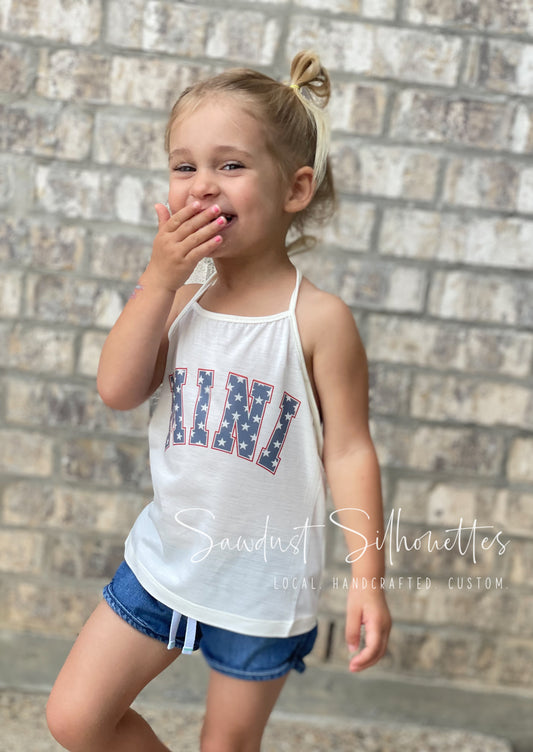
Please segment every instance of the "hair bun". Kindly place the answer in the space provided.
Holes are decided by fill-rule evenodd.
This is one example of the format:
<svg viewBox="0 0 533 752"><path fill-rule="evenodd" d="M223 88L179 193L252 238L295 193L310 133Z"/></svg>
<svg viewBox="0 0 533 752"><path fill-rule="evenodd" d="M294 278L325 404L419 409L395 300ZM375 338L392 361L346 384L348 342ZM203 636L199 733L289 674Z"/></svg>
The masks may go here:
<svg viewBox="0 0 533 752"><path fill-rule="evenodd" d="M311 50L304 50L297 53L292 60L290 71L290 83L300 88L306 88L311 94L317 105L322 108L326 107L330 98L331 87L330 80L327 70L323 67L318 54Z"/></svg>

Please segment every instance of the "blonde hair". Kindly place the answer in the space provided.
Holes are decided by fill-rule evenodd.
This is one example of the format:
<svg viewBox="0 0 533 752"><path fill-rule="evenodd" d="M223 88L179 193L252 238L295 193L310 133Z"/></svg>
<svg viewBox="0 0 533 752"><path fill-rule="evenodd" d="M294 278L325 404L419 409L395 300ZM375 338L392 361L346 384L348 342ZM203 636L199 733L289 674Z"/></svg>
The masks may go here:
<svg viewBox="0 0 533 752"><path fill-rule="evenodd" d="M309 247L316 241L304 232L308 222L321 223L329 219L335 209L335 192L329 157L330 130L326 107L330 97L330 79L317 54L307 49L296 54L292 61L289 84L280 82L266 75L247 68L230 69L185 89L171 110L165 134L165 147L168 153L172 126L181 115L199 106L209 94L230 94L238 96L243 100L250 114L258 120L264 128L267 146L278 164L283 178L288 182L297 169L303 166L312 166L314 174L314 195L306 209L294 216L292 226L299 234L289 247L291 251Z"/></svg>

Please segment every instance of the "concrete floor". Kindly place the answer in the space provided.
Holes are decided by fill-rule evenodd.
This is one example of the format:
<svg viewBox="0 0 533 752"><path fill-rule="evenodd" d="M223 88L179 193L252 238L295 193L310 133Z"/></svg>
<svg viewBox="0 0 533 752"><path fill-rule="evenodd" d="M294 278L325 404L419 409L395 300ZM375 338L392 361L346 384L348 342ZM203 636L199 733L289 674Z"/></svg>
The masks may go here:
<svg viewBox="0 0 533 752"><path fill-rule="evenodd" d="M371 672L364 677L314 664L302 676L295 673L290 677L268 725L263 744L263 752L326 752L494 752L533 752L533 698L479 692L397 679ZM70 647L68 641L39 639L27 636L14 637L0 633L0 752L57 752L61 749L49 736L43 719L46 695ZM197 751L208 671L201 655L181 657L140 695L137 706L166 744L177 752Z"/></svg>

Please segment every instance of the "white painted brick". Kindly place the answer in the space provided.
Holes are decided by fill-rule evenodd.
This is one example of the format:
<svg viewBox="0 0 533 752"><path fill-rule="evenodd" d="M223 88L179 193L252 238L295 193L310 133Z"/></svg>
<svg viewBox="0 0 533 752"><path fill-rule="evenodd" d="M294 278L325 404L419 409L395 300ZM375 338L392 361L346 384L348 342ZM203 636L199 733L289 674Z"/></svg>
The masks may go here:
<svg viewBox="0 0 533 752"><path fill-rule="evenodd" d="M472 477L496 478L499 474L504 452L504 438L488 430L465 428L401 425L381 419L372 423L372 433L378 456L383 467L402 468L434 473L444 472L466 474Z"/></svg>
<svg viewBox="0 0 533 752"><path fill-rule="evenodd" d="M530 214L533 214L533 168L526 168L521 171L519 179L517 206L518 211Z"/></svg>
<svg viewBox="0 0 533 752"><path fill-rule="evenodd" d="M348 82L334 82L331 97L328 107L331 122L335 130L345 131L360 135L376 135L382 132L387 96L387 90L385 86L380 84L354 83Z"/></svg>
<svg viewBox="0 0 533 752"><path fill-rule="evenodd" d="M430 201L435 193L439 161L438 156L415 149L403 148L386 145L370 145L355 139L336 138L333 142L331 153L332 163L335 173L338 190L394 198L416 199Z"/></svg>
<svg viewBox="0 0 533 752"><path fill-rule="evenodd" d="M174 3L160 2L153 0L144 4L144 11L141 42L143 49L177 54L188 57L201 56L204 52L209 16L209 10L205 7L178 2ZM119 8L124 4L118 2Z"/></svg>
<svg viewBox="0 0 533 752"><path fill-rule="evenodd" d="M167 118L149 118L128 117L121 113L98 113L96 117L94 137L94 161L103 164L114 164L122 166L139 167L146 169L165 169L168 164L168 158L164 149L164 135Z"/></svg>
<svg viewBox="0 0 533 752"><path fill-rule="evenodd" d="M377 269L374 265L370 265L364 262L354 262L350 261L347 265L343 278L342 285L339 295L350 306L366 308L382 308L387 294L388 282L384 268Z"/></svg>
<svg viewBox="0 0 533 752"><path fill-rule="evenodd" d="M51 328L50 325L45 326L33 325L17 325L10 334L8 348L8 365L14 369L39 373L50 373L67 376L73 373L75 335L74 332Z"/></svg>
<svg viewBox="0 0 533 752"><path fill-rule="evenodd" d="M45 477L51 474L53 467L53 440L49 437L33 432L28 432L20 430L11 430L5 429L0 431L0 472L7 474L14 474L24 476L32 476Z"/></svg>
<svg viewBox="0 0 533 752"><path fill-rule="evenodd" d="M222 57L236 61L246 61L246 65L267 65L273 62L281 32L281 27L277 20L252 11L241 11L237 13L232 10L227 12L218 11L208 26L207 31L206 52L209 57L216 58Z"/></svg>
<svg viewBox="0 0 533 752"><path fill-rule="evenodd" d="M147 236L140 232L132 233L112 233L105 231L95 233L93 237L90 265L91 274L107 279L123 280L134 284L137 280L149 261L153 239L152 235Z"/></svg>
<svg viewBox="0 0 533 752"><path fill-rule="evenodd" d="M28 48L26 45L2 41L0 44L0 91L22 94L26 94L31 86L34 72L36 53L32 48Z"/></svg>
<svg viewBox="0 0 533 752"><path fill-rule="evenodd" d="M101 600L101 586L96 586L92 589L80 587L79 581L74 580L58 583L45 578L37 582L27 582L16 579L11 582L5 592L5 608L2 617L2 627L16 631L29 632L35 631L37 624L46 625L44 634L52 634L70 639L78 633L94 609Z"/></svg>
<svg viewBox="0 0 533 752"><path fill-rule="evenodd" d="M0 271L0 316L12 318L17 317L21 312L22 280L22 276L20 272L16 271Z"/></svg>
<svg viewBox="0 0 533 752"><path fill-rule="evenodd" d="M446 318L454 318L472 321L496 322L509 325L530 326L533 322L533 280L507 278L503 279L499 276L485 275L481 278L472 273L458 272L439 272L434 275L429 301L429 310L432 314Z"/></svg>
<svg viewBox="0 0 533 752"><path fill-rule="evenodd" d="M404 18L412 23L437 26L451 26L462 29L471 29L481 32L485 30L501 33L533 33L533 8L529 0L475 0L471 2L459 3L454 0L408 0L404 13Z"/></svg>
<svg viewBox="0 0 533 752"><path fill-rule="evenodd" d="M98 365L103 345L107 336L106 333L88 330L83 334L77 372L86 377L95 378L97 373Z"/></svg>
<svg viewBox="0 0 533 752"><path fill-rule="evenodd" d="M416 89L407 89L398 93L392 115L391 135L395 138L417 143L429 143L456 144L480 148L500 150L509 147L513 140L513 126L517 105L499 101L489 101L462 96L423 91Z"/></svg>
<svg viewBox="0 0 533 752"><path fill-rule="evenodd" d="M531 249L533 242L533 222L514 218L471 217L449 213L442 213L393 208L386 210L381 230L379 249L381 254L416 259L431 259L453 263L529 270L531 266Z"/></svg>
<svg viewBox="0 0 533 752"><path fill-rule="evenodd" d="M504 39L483 39L474 43L472 50L472 56L467 71L466 80L469 85L487 89L492 91L529 96L533 95L533 44L527 44Z"/></svg>
<svg viewBox="0 0 533 752"><path fill-rule="evenodd" d="M451 376L444 377L438 374L417 374L414 380L411 407L413 416L425 420L448 421L468 424L489 425L494 426L501 425L516 426L529 429L533 428L533 391L526 387L515 384L474 380L465 377Z"/></svg>
<svg viewBox="0 0 533 752"><path fill-rule="evenodd" d="M363 202L340 201L337 212L324 230L323 239L325 243L335 245L348 250L357 251L365 250L369 248L371 235L375 219L375 209L374 204Z"/></svg>
<svg viewBox="0 0 533 752"><path fill-rule="evenodd" d="M497 524L502 526L507 533L520 536L526 535L530 538L533 538L533 494L507 490L500 492L500 502L503 508L502 512L497 519Z"/></svg>
<svg viewBox="0 0 533 752"><path fill-rule="evenodd" d="M515 115L512 129L510 146L513 151L520 153L533 152L533 106L525 103L518 103L516 106Z"/></svg>
<svg viewBox="0 0 533 752"><path fill-rule="evenodd" d="M127 224L148 224L154 228L154 233L157 226L157 218L153 207L156 202L166 203L168 192L168 178L150 177L144 178L127 174L119 179L115 189L115 209L117 218Z"/></svg>
<svg viewBox="0 0 533 752"><path fill-rule="evenodd" d="M106 40L108 44L124 47L140 48L142 45L145 0L130 0L126 3L115 0L110 0L107 5Z"/></svg>
<svg viewBox="0 0 533 752"><path fill-rule="evenodd" d="M395 0L330 0L326 3L322 0L296 0L296 5L304 8L331 13L353 13L364 17L390 19L394 18L395 14Z"/></svg>
<svg viewBox="0 0 533 752"><path fill-rule="evenodd" d="M10 425L19 427L26 426L33 426L37 423L51 429L74 430L77 434L81 433L86 434L101 431L144 438L146 433L149 409L148 402L135 410L123 411L112 410L104 405L97 392L93 382L84 385L39 379L35 377L24 379L19 376L15 379L8 379L6 385L6 418Z"/></svg>
<svg viewBox="0 0 533 752"><path fill-rule="evenodd" d="M168 112L183 90L187 87L213 73L211 66L164 59L116 55L112 58L109 85L110 102L115 105L129 105L145 109L159 109Z"/></svg>
<svg viewBox="0 0 533 752"><path fill-rule="evenodd" d="M0 531L0 572L21 574L26 572L37 576L41 571L41 560L43 545L43 536L39 533L16 530L5 529Z"/></svg>
<svg viewBox="0 0 533 752"><path fill-rule="evenodd" d="M350 259L345 268L339 295L351 306L374 309L405 311L421 311L423 307L426 284L426 278L423 271L407 267L398 267L382 263L378 264Z"/></svg>
<svg viewBox="0 0 533 752"><path fill-rule="evenodd" d="M449 161L446 175L444 189L444 200L449 204L509 211L517 210L519 185L521 178L522 167L513 161L501 159L490 159L456 158Z"/></svg>
<svg viewBox="0 0 533 752"><path fill-rule="evenodd" d="M5 119L6 127L4 135L1 139L3 148L11 152L33 154L63 159L80 161L86 159L90 153L93 122L92 116L76 106L54 106L32 103L25 105L6 106L2 119Z"/></svg>
<svg viewBox="0 0 533 752"><path fill-rule="evenodd" d="M35 481L18 481L8 485L4 498L4 509L3 522L10 526L41 527L64 530L96 531L100 533L119 533L126 535L145 503L143 495L111 493L94 489L88 490L40 482L36 485Z"/></svg>
<svg viewBox="0 0 533 752"><path fill-rule="evenodd" d="M95 43L98 39L101 23L101 0L84 0L80 2L66 3L61 0L16 0L16 2L4 2L0 11L0 30L27 37L44 37L51 40L66 42L75 45L89 45Z"/></svg>
<svg viewBox="0 0 533 752"><path fill-rule="evenodd" d="M512 443L507 464L507 475L510 481L518 483L533 482L533 464L532 460L533 454L533 439L529 438L517 438Z"/></svg>
<svg viewBox="0 0 533 752"><path fill-rule="evenodd" d="M396 0L362 0L362 14L367 17L371 18L394 19L396 11Z"/></svg>
<svg viewBox="0 0 533 752"><path fill-rule="evenodd" d="M320 50L325 65L331 69L386 78L397 78L402 80L453 86L457 81L462 45L461 39L450 35L436 35L414 30L393 28L316 18L311 16L300 16L292 19L288 43L289 51L310 46Z"/></svg>
<svg viewBox="0 0 533 752"><path fill-rule="evenodd" d="M108 56L75 49L60 49L47 52L43 51L41 55L36 90L40 95L51 99L87 101L93 103L106 103L109 98L109 82L110 60Z"/></svg>
<svg viewBox="0 0 533 752"><path fill-rule="evenodd" d="M533 355L533 334L495 329L471 327L443 322L437 323L418 319L409 320L392 316L373 314L369 317L367 341L367 353L372 360L433 368L449 368L472 373L496 372L517 377L528 377Z"/></svg>
<svg viewBox="0 0 533 752"><path fill-rule="evenodd" d="M56 213L69 217L77 217L111 219L110 207L112 192L111 177L102 173L92 170L71 168L58 164L38 167L36 175L36 200L41 209L51 213Z"/></svg>

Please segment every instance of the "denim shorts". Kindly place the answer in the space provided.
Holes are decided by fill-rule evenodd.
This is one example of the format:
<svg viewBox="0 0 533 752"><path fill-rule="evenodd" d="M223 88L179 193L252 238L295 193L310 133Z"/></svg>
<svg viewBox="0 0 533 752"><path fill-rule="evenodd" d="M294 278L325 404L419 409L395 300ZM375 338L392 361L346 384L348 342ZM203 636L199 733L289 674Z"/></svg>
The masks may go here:
<svg viewBox="0 0 533 752"><path fill-rule="evenodd" d="M316 626L306 633L288 637L262 637L246 635L198 622L194 643L194 650L200 649L210 667L218 672L238 679L253 680L269 680L281 677L293 669L300 673L306 669L303 659L312 650L317 634ZM103 595L110 607L131 626L146 635L163 642L168 642L173 610L152 597L141 585L125 561L119 567L112 581L104 588ZM175 640L176 647L182 648L185 640L185 619L181 618Z"/></svg>

